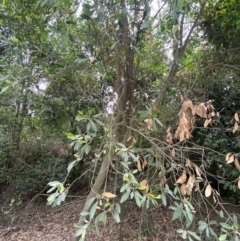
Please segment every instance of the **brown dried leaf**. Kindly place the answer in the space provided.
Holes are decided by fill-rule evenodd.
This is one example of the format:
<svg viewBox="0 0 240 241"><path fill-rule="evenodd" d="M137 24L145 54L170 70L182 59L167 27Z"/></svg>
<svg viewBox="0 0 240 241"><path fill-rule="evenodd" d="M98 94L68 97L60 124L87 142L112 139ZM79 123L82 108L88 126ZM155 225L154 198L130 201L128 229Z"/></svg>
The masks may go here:
<svg viewBox="0 0 240 241"><path fill-rule="evenodd" d="M199 103L201 104L197 104L193 107L192 112L193 115L197 115L203 118L207 118L207 109L204 103Z"/></svg>
<svg viewBox="0 0 240 241"><path fill-rule="evenodd" d="M115 198L116 196L116 195L110 192L104 192L102 195L103 197L108 198Z"/></svg>
<svg viewBox="0 0 240 241"><path fill-rule="evenodd" d="M187 108L192 109L193 109L193 104L191 100L187 100L183 102L181 109L182 111L186 111L189 109Z"/></svg>
<svg viewBox="0 0 240 241"><path fill-rule="evenodd" d="M148 182L147 179L145 179L141 181L140 184L140 185L147 186Z"/></svg>
<svg viewBox="0 0 240 241"><path fill-rule="evenodd" d="M142 169L140 161L138 161L137 164L138 171L142 171Z"/></svg>
<svg viewBox="0 0 240 241"><path fill-rule="evenodd" d="M212 119L210 118L208 119L206 119L204 123L204 127L207 127L212 121Z"/></svg>
<svg viewBox="0 0 240 241"><path fill-rule="evenodd" d="M230 159L228 158L233 154L230 152L228 153L227 153L225 158L226 162Z"/></svg>
<svg viewBox="0 0 240 241"><path fill-rule="evenodd" d="M171 126L169 126L166 132L167 133L171 131Z"/></svg>
<svg viewBox="0 0 240 241"><path fill-rule="evenodd" d="M142 169L144 169L147 165L147 160L145 158L142 164Z"/></svg>
<svg viewBox="0 0 240 241"><path fill-rule="evenodd" d="M174 147L171 151L171 156L174 157L175 157L176 153Z"/></svg>
<svg viewBox="0 0 240 241"><path fill-rule="evenodd" d="M213 195L213 198L215 204L217 201L215 197L215 195Z"/></svg>
<svg viewBox="0 0 240 241"><path fill-rule="evenodd" d="M196 165L195 164L195 169L197 176L201 177L201 172L200 168Z"/></svg>
<svg viewBox="0 0 240 241"><path fill-rule="evenodd" d="M210 184L208 184L205 190L205 197L209 197L210 196L212 192L212 188Z"/></svg>
<svg viewBox="0 0 240 241"><path fill-rule="evenodd" d="M194 176L190 176L187 183L188 190L187 194L190 195L191 195L192 190L195 183L195 177Z"/></svg>
<svg viewBox="0 0 240 241"><path fill-rule="evenodd" d="M184 131L181 131L178 138L180 142L184 140L185 138Z"/></svg>
<svg viewBox="0 0 240 241"><path fill-rule="evenodd" d="M234 161L235 166L240 172L240 166L239 162L237 158L235 158Z"/></svg>
<svg viewBox="0 0 240 241"><path fill-rule="evenodd" d="M234 125L232 132L235 133L238 129L238 122L235 122Z"/></svg>
<svg viewBox="0 0 240 241"><path fill-rule="evenodd" d="M215 111L212 111L210 114L211 117L214 117L216 115Z"/></svg>
<svg viewBox="0 0 240 241"><path fill-rule="evenodd" d="M181 97L181 103L184 99L184 98L182 94L181 93L180 99Z"/></svg>
<svg viewBox="0 0 240 241"><path fill-rule="evenodd" d="M200 190L200 186L199 183L196 183L195 186L194 192L195 190L195 192Z"/></svg>
<svg viewBox="0 0 240 241"><path fill-rule="evenodd" d="M233 162L234 162L234 155L230 155L230 157L228 159L227 164L229 164Z"/></svg>
<svg viewBox="0 0 240 241"><path fill-rule="evenodd" d="M238 122L239 122L239 117L237 111L234 116L235 121Z"/></svg>
<svg viewBox="0 0 240 241"><path fill-rule="evenodd" d="M172 144L173 143L172 140L173 140L173 136L171 132L168 132L166 137L166 141L168 144Z"/></svg>
<svg viewBox="0 0 240 241"><path fill-rule="evenodd" d="M182 195L185 195L183 196L187 195L187 191L188 193L187 189L188 189L186 185L184 184L182 184L180 188Z"/></svg>
<svg viewBox="0 0 240 241"><path fill-rule="evenodd" d="M187 177L185 169L182 174L178 179L176 182L178 184L183 184L185 182L187 178Z"/></svg>
<svg viewBox="0 0 240 241"><path fill-rule="evenodd" d="M149 118L147 119L146 119L143 121L147 124L147 128L150 130L154 130L152 129L153 125L153 120Z"/></svg>
<svg viewBox="0 0 240 241"><path fill-rule="evenodd" d="M185 166L192 168L192 164L190 160L188 159L187 158Z"/></svg>

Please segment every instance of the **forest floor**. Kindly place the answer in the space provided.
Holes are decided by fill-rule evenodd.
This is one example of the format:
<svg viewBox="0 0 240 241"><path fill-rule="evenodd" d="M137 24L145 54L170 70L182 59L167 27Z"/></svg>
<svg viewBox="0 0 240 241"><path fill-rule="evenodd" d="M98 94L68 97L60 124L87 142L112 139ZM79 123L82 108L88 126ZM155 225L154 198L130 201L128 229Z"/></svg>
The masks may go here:
<svg viewBox="0 0 240 241"><path fill-rule="evenodd" d="M75 232L74 225L78 220L78 215L83 204L84 198L74 199L68 201L62 206L56 208L52 208L46 205L46 196L29 201L26 201L18 205L11 209L2 206L0 216L0 241L72 241ZM175 230L181 227L181 223L178 221L172 221L172 211L167 208L160 206L150 211L153 222L152 229L151 231L149 225L142 221L146 220L141 208L136 207L133 203L129 202L127 206L126 222L124 223L123 240L128 241L148 240L155 241L172 241L183 240L176 234ZM112 241L119 240L119 225L110 220L106 226L100 224L100 235L97 235L94 230L88 232L86 240L89 241ZM197 219L193 227L197 232ZM146 235L147 232L152 232L153 236ZM239 207L235 207L235 211L239 212Z"/></svg>

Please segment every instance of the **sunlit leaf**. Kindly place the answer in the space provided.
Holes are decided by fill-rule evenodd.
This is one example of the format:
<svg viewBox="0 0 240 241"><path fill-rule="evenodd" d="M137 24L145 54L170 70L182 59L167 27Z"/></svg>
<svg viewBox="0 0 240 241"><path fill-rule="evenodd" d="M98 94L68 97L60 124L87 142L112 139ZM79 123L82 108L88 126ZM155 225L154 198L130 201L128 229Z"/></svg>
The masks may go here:
<svg viewBox="0 0 240 241"><path fill-rule="evenodd" d="M110 192L104 192L102 195L103 197L108 198L115 198L116 196L116 195Z"/></svg>

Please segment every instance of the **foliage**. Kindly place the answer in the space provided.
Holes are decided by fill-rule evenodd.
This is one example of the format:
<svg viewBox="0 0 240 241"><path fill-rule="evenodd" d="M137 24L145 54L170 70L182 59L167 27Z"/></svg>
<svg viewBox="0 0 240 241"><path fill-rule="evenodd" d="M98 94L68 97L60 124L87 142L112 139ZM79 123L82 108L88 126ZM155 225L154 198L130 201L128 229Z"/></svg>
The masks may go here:
<svg viewBox="0 0 240 241"><path fill-rule="evenodd" d="M235 48L239 47L239 41L238 43L239 33L239 23L240 19L239 10L239 6L238 2L234 0L229 1L223 0L218 1L210 1L205 11L203 23L204 28L205 32L210 40L216 46L220 48Z"/></svg>
<svg viewBox="0 0 240 241"><path fill-rule="evenodd" d="M237 45L238 19L237 5L234 1L163 1L155 14L149 1L116 0L112 2L95 0L82 3L67 0L66 1L3 1L0 5L1 50L0 55L0 105L1 121L0 144L0 166L5 172L0 178L0 183L14 187L14 189L40 191L46 183L50 186L48 204L55 207L65 201L72 186L67 183L83 182L89 184L90 191L76 227L76 240L85 240L87 231L93 227L99 233L99 223L106 224L110 215L120 226L120 239L125 218L124 214L125 204L131 199L145 212L147 221L151 208L161 205L168 206L173 212L173 220L179 219L182 225L177 231L177 235L189 240L200 240L204 237L217 240L238 239L239 231L237 218L226 213L218 213L226 222L221 222L221 234L215 231L216 220L200 220L198 230L194 229L195 214L199 206L213 206L219 204L219 191L222 195L221 188L236 192L240 186L238 157L239 153L238 129L239 121L239 76L237 62L238 57L228 48ZM201 20L208 40L199 33ZM223 46L226 56L217 50ZM70 141L71 153L66 143L66 138ZM214 50L212 44L219 47Z"/></svg>

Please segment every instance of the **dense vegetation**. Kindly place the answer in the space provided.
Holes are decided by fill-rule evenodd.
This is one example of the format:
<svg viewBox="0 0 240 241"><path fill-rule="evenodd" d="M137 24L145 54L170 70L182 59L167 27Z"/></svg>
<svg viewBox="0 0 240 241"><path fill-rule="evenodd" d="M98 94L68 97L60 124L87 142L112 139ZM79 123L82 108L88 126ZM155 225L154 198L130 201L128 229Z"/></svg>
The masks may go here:
<svg viewBox="0 0 240 241"><path fill-rule="evenodd" d="M181 219L182 225L176 232L186 240L201 240L203 234L210 240L240 240L238 218L222 210L218 214L227 221L220 223L220 231L216 234L214 227L217 223L208 219L199 221L197 230L193 228L194 217L197 207L204 206L208 210L220 204L220 196L227 196L229 202L237 204L240 185L239 164L240 143L238 127L240 106L239 67L240 4L234 0L189 1L177 0L168 1L128 0L98 1L44 0L5 0L0 2L0 127L0 189L5 205L11 205L27 196L31 197L49 188L48 204L54 206L60 205L74 188L84 185L89 187L89 194L77 225L76 240L84 240L87 231L92 225L98 230L98 223L105 223L110 213L116 222L124 223L125 204L131 199L150 216L149 208L158 205L170 206L173 211L173 219ZM124 240L120 232L119 240Z"/></svg>

